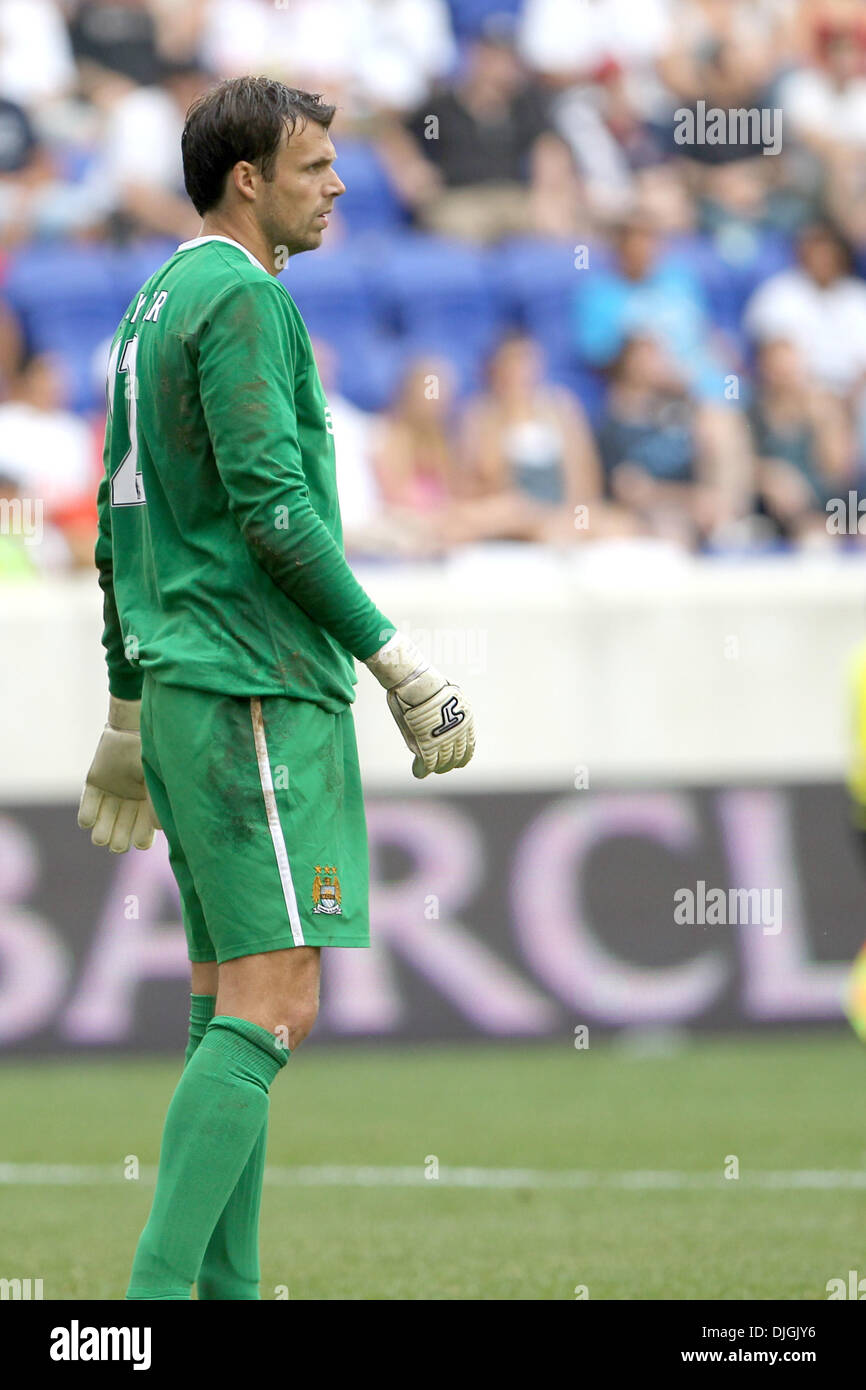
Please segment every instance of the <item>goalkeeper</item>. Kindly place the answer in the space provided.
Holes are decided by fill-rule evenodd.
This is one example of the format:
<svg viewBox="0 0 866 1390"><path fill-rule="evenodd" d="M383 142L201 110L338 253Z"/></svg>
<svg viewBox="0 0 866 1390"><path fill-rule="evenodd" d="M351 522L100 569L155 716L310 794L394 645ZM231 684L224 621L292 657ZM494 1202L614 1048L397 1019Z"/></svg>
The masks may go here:
<svg viewBox="0 0 866 1390"><path fill-rule="evenodd" d="M193 976L187 1062L167 1112L153 1204L135 1255L127 1299L156 1300L215 1299L259 1299L258 1231L270 1084L315 1023L322 946L369 946L367 840L351 706L357 657L381 683L420 777L466 765L474 748L473 717L464 698L381 613L354 578L344 559L330 418L303 321L276 274L289 256L318 247L342 183L333 168L332 108L317 97L264 78L238 78L215 87L190 109L181 140L186 188L204 223L198 238L182 245L135 296L113 340L108 372L108 411L96 557L103 597L110 714L83 792L78 823L114 852L150 846L155 827L164 829L179 890Z"/></svg>

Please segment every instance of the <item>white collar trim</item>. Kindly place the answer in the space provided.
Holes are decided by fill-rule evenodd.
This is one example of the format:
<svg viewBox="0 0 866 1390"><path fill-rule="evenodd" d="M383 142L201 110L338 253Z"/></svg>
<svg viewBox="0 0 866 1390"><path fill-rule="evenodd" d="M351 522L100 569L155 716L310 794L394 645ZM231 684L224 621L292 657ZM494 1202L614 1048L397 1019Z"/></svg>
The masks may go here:
<svg viewBox="0 0 866 1390"><path fill-rule="evenodd" d="M210 242L221 242L235 247L241 250L253 265L263 270L265 274L270 274L266 267L244 246L239 241L219 235L213 234L185 241L176 248L178 252L190 250Z"/></svg>

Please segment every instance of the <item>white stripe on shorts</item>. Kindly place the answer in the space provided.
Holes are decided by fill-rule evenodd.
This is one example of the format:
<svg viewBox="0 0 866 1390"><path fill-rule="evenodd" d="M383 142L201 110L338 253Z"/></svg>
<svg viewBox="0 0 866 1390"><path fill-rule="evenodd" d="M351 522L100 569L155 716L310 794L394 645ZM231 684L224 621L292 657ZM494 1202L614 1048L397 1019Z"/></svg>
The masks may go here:
<svg viewBox="0 0 866 1390"><path fill-rule="evenodd" d="M251 697L251 716L258 767L270 833L276 857L285 904L290 922L294 944L298 946L305 944L287 850L279 817L268 754L260 697Z"/></svg>

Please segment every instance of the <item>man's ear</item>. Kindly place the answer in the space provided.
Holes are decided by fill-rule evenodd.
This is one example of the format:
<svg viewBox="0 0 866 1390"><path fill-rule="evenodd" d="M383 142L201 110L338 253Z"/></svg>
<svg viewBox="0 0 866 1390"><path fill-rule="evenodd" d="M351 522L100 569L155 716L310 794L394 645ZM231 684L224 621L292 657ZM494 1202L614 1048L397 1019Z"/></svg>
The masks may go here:
<svg viewBox="0 0 866 1390"><path fill-rule="evenodd" d="M250 201L256 199L257 185L260 175L254 164L247 161L239 161L233 167L230 174L233 184L241 198Z"/></svg>

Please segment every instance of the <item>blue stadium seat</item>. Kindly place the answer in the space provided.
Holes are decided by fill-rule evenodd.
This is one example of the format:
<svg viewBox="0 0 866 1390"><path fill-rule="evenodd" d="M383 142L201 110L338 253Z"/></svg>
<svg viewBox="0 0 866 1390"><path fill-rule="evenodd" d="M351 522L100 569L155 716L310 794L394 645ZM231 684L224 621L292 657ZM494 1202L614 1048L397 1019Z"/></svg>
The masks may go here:
<svg viewBox="0 0 866 1390"><path fill-rule="evenodd" d="M764 232L756 235L752 252L738 257L722 253L724 244L708 234L677 239L670 249L679 263L691 269L702 285L710 315L715 323L739 341L742 334L742 315L748 299L760 283L792 264L793 252L790 243L775 233Z"/></svg>
<svg viewBox="0 0 866 1390"><path fill-rule="evenodd" d="M430 330L406 335L399 339L401 354L400 380L414 362L426 359L443 359L451 364L454 374L455 397L461 401L483 388L484 383L484 369L487 353L477 350L471 342L462 341L450 333L442 333Z"/></svg>
<svg viewBox="0 0 866 1390"><path fill-rule="evenodd" d="M357 248L351 243L345 243L332 251L327 250L299 255L291 260L280 277L300 310L311 336L320 335L334 342L343 350L343 343L363 330L370 331L375 323L375 307L362 260Z"/></svg>
<svg viewBox="0 0 866 1390"><path fill-rule="evenodd" d="M22 323L26 344L31 351L57 353L63 358L71 385L70 407L79 411L100 407L103 393L93 373L93 355L100 344L112 336L118 323L117 294L110 261L104 247L90 247L72 243L43 243L22 250L12 258L3 293Z"/></svg>
<svg viewBox="0 0 866 1390"><path fill-rule="evenodd" d="M486 253L460 242L413 233L391 241L370 264L370 283L377 302L379 321L404 336L433 344L451 343L470 356L486 353L502 331L504 321L501 303L490 294L490 283Z"/></svg>
<svg viewBox="0 0 866 1390"><path fill-rule="evenodd" d="M560 359L551 365L549 373L551 380L567 387L577 397L586 413L590 424L594 428L598 428L603 418L609 387L605 374L583 365Z"/></svg>
<svg viewBox="0 0 866 1390"><path fill-rule="evenodd" d="M371 412L385 411L391 404L398 390L405 368L406 359L402 342L373 328L367 327L340 339L330 335L329 340L338 354L338 390L359 408Z"/></svg>
<svg viewBox="0 0 866 1390"><path fill-rule="evenodd" d="M523 5L523 0L449 0L453 29L459 39L471 38L478 34L485 20L495 14L508 14L515 18L519 15Z"/></svg>
<svg viewBox="0 0 866 1390"><path fill-rule="evenodd" d="M375 149L370 144L338 137L336 171L346 186L346 191L338 200L338 209L353 234L398 228L408 223L409 216L393 189Z"/></svg>
<svg viewBox="0 0 866 1390"><path fill-rule="evenodd" d="M118 321L126 311L130 303L147 280L176 251L178 240L159 238L105 251L110 264L110 271L115 287Z"/></svg>
<svg viewBox="0 0 866 1390"><path fill-rule="evenodd" d="M491 272L503 310L508 319L540 341L544 347L552 377L565 380L577 368L572 337L573 302L588 274L609 260L609 254L596 247L588 247L588 267L576 268L574 243L536 238L520 238L505 244L491 256Z"/></svg>

